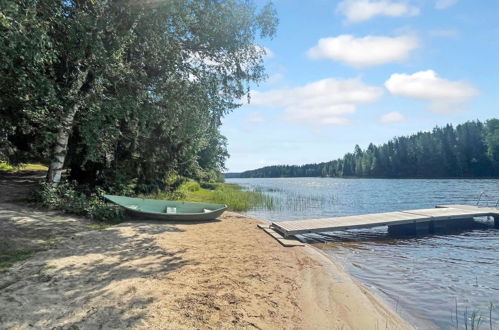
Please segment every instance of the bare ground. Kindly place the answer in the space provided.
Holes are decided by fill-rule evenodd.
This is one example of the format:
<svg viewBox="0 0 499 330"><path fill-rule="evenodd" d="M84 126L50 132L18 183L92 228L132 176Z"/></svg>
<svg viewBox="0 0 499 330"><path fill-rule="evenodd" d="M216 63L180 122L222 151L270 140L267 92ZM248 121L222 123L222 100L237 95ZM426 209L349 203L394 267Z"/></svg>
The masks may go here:
<svg viewBox="0 0 499 330"><path fill-rule="evenodd" d="M280 329L407 329L408 325L349 277L340 266L310 246L286 248L256 227L259 221L228 212L218 221L199 223L166 223L147 221L131 221L101 230L93 230L88 220L32 208L20 201L33 186L34 177L11 176L0 178L0 251L19 249L35 251L29 259L16 263L9 271L0 273L0 329L102 329L119 328L162 329L239 329L243 328Z"/></svg>

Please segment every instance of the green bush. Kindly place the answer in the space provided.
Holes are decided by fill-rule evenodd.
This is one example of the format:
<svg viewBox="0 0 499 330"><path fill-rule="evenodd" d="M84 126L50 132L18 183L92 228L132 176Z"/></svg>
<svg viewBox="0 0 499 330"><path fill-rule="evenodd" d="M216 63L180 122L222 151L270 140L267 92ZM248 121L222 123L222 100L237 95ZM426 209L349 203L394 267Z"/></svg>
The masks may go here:
<svg viewBox="0 0 499 330"><path fill-rule="evenodd" d="M189 180L180 186L180 190L184 190L190 192L192 192L199 191L201 187L199 183L193 180Z"/></svg>
<svg viewBox="0 0 499 330"><path fill-rule="evenodd" d="M65 212L85 216L95 220L111 223L119 223L123 218L123 212L121 208L115 205L111 205L104 202L100 196L104 193L99 190L95 193L91 194L87 194L78 191L75 184L67 182L62 182L56 187L46 183L41 184L40 188L35 191L32 200L37 203L48 208L61 210Z"/></svg>
<svg viewBox="0 0 499 330"><path fill-rule="evenodd" d="M109 223L118 223L122 221L124 215L123 210L120 206L116 205L112 205L105 203L99 198L95 198L90 201L86 209L87 215L89 217L92 219Z"/></svg>

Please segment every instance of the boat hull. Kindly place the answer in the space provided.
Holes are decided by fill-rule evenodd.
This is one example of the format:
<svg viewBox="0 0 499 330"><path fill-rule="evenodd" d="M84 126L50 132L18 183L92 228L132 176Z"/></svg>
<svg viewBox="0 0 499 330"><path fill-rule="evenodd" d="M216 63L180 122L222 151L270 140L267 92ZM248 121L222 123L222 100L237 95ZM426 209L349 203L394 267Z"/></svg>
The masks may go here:
<svg viewBox="0 0 499 330"><path fill-rule="evenodd" d="M147 212L131 210L125 208L125 211L128 216L134 219L141 220L139 219L152 220L175 221L204 221L213 220L217 218L222 215L225 209L214 211L209 213L189 214L171 214L151 212Z"/></svg>
<svg viewBox="0 0 499 330"><path fill-rule="evenodd" d="M215 219L223 214L227 207L223 204L200 203L177 201L168 201L145 199L111 195L104 195L105 199L124 208L128 216L137 219L145 219L169 221L206 221Z"/></svg>

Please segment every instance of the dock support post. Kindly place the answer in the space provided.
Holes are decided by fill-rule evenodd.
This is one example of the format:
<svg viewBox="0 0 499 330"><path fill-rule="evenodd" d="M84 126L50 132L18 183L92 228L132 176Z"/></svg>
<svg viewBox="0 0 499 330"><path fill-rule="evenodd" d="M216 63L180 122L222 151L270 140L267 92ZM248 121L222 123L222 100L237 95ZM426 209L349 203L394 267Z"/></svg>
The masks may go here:
<svg viewBox="0 0 499 330"><path fill-rule="evenodd" d="M465 219L461 219L453 220L453 222L452 229L461 230L472 229L475 223L474 220L474 218L469 218Z"/></svg>
<svg viewBox="0 0 499 330"><path fill-rule="evenodd" d="M498 229L499 229L499 216L494 216L494 227Z"/></svg>
<svg viewBox="0 0 499 330"><path fill-rule="evenodd" d="M455 231L459 231L472 228L473 226L473 218L468 218L466 219L462 219L442 220L432 221L430 230L432 234L444 233L449 232Z"/></svg>
<svg viewBox="0 0 499 330"><path fill-rule="evenodd" d="M426 235L430 233L430 221L424 222L418 222L406 224L388 226L388 233L393 236L417 236Z"/></svg>
<svg viewBox="0 0 499 330"><path fill-rule="evenodd" d="M449 221L432 221L430 226L431 226L430 230L432 234L439 233L444 233L449 230Z"/></svg>

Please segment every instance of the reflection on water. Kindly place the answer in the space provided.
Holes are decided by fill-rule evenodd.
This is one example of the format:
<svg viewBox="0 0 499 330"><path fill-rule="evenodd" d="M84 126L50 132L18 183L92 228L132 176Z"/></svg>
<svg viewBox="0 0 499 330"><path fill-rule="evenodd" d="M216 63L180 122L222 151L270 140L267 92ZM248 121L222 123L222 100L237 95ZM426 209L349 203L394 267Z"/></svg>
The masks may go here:
<svg viewBox="0 0 499 330"><path fill-rule="evenodd" d="M475 319L475 326L480 318L480 328L490 329L490 320L493 328L499 328L499 307L493 308L492 304L499 305L499 230L492 229L490 219L480 218L473 230L445 235L435 235L415 238L393 239L387 235L386 227L305 236L307 240L342 262L348 271L364 284L385 297L396 309L421 328L427 328L429 323L441 328L465 328L465 321L471 329L471 317ZM249 215L273 221L339 216L433 207L438 204L474 204L481 191L486 191L489 196L499 197L499 180L394 180L372 179L288 178L282 179L232 179L226 181L240 184L252 190L260 190L274 199L275 208L271 210L257 209L249 211ZM496 200L490 200L488 205L494 205Z"/></svg>

